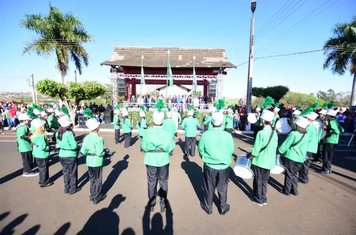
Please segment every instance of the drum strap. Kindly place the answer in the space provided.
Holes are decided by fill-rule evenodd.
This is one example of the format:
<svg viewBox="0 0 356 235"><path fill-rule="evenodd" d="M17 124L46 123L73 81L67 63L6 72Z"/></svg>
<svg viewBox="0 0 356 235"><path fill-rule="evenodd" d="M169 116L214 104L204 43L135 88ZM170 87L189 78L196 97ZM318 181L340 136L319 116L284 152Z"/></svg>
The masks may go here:
<svg viewBox="0 0 356 235"><path fill-rule="evenodd" d="M265 146L261 148L260 153L266 149L270 142L274 133L274 129L272 129L271 132L269 139L266 145Z"/></svg>
<svg viewBox="0 0 356 235"><path fill-rule="evenodd" d="M289 147L291 148L295 147L297 145L302 141L306 134L304 133L300 139L300 140L295 143L294 143Z"/></svg>

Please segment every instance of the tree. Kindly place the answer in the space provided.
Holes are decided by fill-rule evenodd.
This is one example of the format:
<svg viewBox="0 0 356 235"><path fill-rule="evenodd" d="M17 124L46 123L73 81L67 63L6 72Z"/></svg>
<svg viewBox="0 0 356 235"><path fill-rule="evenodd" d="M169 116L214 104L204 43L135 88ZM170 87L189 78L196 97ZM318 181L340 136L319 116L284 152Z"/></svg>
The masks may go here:
<svg viewBox="0 0 356 235"><path fill-rule="evenodd" d="M301 105L305 107L305 106L312 105L316 100L319 104L323 104L325 101L322 99L318 97L317 100L315 96L307 94L295 92L288 92L280 101L280 103L284 103L286 107L288 106L292 106Z"/></svg>
<svg viewBox="0 0 356 235"><path fill-rule="evenodd" d="M39 37L24 48L24 54L33 51L40 55L48 56L54 52L56 56L57 62L56 66L60 74L60 81L64 84L64 79L69 69L69 58L73 61L77 70L82 74L82 65L88 66L88 54L81 44L90 41L91 39L79 19L69 14L63 14L58 8L50 6L49 16L43 16L39 14L26 15L24 20L22 20L22 26L31 31L34 31Z"/></svg>
<svg viewBox="0 0 356 235"><path fill-rule="evenodd" d="M252 88L252 92L253 96L258 97L264 97L271 96L277 103L289 90L290 89L284 86L274 86L272 87L262 88L256 87Z"/></svg>
<svg viewBox="0 0 356 235"><path fill-rule="evenodd" d="M351 22L347 23L337 24L333 30L333 36L325 43L324 48L324 54L326 54L326 59L323 66L325 68L323 69L330 68L332 72L338 74L343 75L348 68L349 68L351 75L353 75L353 82L352 86L350 108L356 105L356 95L355 91L356 79L356 16L354 16Z"/></svg>
<svg viewBox="0 0 356 235"><path fill-rule="evenodd" d="M36 82L36 91L52 98L58 98L66 104L70 111L72 116L74 116L80 101L93 99L98 97L104 95L107 89L105 86L97 82L88 81L80 83L71 82L68 87L61 83L52 80L46 79Z"/></svg>

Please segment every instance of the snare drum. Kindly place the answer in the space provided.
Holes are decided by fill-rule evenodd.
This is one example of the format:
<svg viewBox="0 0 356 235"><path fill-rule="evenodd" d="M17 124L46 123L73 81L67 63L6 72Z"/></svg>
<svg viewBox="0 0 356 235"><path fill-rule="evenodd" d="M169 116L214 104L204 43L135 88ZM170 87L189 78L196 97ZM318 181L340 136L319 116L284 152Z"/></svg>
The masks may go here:
<svg viewBox="0 0 356 235"><path fill-rule="evenodd" d="M281 159L281 155L279 154L277 154L276 159L276 163L275 167L270 170L270 173L273 174L280 174L284 173L285 169L285 166L284 168L283 163Z"/></svg>
<svg viewBox="0 0 356 235"><path fill-rule="evenodd" d="M234 173L241 178L246 179L250 179L254 176L253 172L250 168L251 164L251 160L247 158L245 157L247 156L238 156L236 163L233 169Z"/></svg>

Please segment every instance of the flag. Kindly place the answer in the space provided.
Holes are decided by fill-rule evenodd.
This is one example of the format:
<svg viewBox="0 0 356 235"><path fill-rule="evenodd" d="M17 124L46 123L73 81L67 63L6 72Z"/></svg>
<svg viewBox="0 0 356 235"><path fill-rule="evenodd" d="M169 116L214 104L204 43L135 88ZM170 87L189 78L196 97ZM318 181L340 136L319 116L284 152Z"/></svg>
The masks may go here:
<svg viewBox="0 0 356 235"><path fill-rule="evenodd" d="M193 56L193 85L192 83L193 92L196 92L197 88L197 78L195 68L195 56Z"/></svg>
<svg viewBox="0 0 356 235"><path fill-rule="evenodd" d="M168 58L167 73L167 87L168 85L168 80L169 82L169 86L173 86L173 77L170 61L170 52L168 49Z"/></svg>
<svg viewBox="0 0 356 235"><path fill-rule="evenodd" d="M144 57L142 54L141 61L141 73L140 77L141 79L140 83L141 85L145 84L144 74L143 61Z"/></svg>

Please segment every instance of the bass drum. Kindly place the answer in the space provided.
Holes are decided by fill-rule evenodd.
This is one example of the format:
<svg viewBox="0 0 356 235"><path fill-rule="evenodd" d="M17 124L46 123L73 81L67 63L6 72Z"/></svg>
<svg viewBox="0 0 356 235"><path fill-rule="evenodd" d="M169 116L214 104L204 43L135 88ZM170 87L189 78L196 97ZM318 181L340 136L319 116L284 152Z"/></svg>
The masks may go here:
<svg viewBox="0 0 356 235"><path fill-rule="evenodd" d="M247 119L249 123L254 124L257 122L257 118L255 113L248 113L248 115Z"/></svg>
<svg viewBox="0 0 356 235"><path fill-rule="evenodd" d="M284 173L285 169L285 168L282 161L281 157L282 156L278 154L276 157L276 163L275 167L270 170L270 173L273 174L280 174Z"/></svg>
<svg viewBox="0 0 356 235"><path fill-rule="evenodd" d="M287 118L283 117L284 118L281 118L277 121L276 126L276 130L281 134L288 134L292 129L289 123Z"/></svg>
<svg viewBox="0 0 356 235"><path fill-rule="evenodd" d="M251 164L251 160L249 159L245 156L238 156L236 163L233 169L234 173L239 177L245 179L250 179L254 176L253 172L250 168Z"/></svg>

